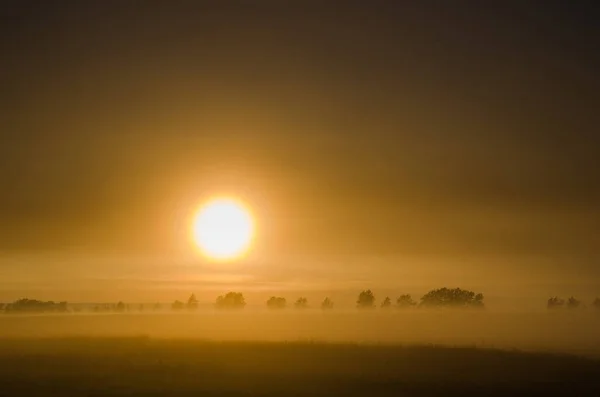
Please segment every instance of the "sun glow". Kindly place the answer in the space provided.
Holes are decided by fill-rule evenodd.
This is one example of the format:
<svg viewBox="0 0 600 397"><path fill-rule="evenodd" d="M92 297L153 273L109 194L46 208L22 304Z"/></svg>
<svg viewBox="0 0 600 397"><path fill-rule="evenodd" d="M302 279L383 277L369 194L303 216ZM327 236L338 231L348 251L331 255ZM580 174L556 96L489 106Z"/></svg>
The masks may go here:
<svg viewBox="0 0 600 397"><path fill-rule="evenodd" d="M226 260L238 258L247 252L251 245L254 235L254 223L250 212L238 201L227 198L218 198L211 201L202 206L194 218L192 226L193 239L204 255L214 260Z"/></svg>

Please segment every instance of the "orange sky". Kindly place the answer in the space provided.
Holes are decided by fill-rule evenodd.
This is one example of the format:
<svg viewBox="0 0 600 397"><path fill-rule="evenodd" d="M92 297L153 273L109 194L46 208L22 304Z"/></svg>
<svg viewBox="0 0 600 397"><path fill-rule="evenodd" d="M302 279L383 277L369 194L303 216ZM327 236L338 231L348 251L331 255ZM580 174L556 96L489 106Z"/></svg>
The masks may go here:
<svg viewBox="0 0 600 397"><path fill-rule="evenodd" d="M600 288L598 137L598 57L595 20L575 6L549 6L541 10L525 3L463 7L375 2L372 6L286 5L241 6L155 3L138 8L132 4L7 6L2 32L0 146L0 253L0 301L25 295L74 300L113 299L172 299L174 293L208 288L339 290L352 291L363 287L421 289L448 283L502 292L504 284L539 285L541 295ZM256 247L244 263L222 269L207 265L192 254L188 239L189 215L208 197L227 193L243 198L255 213L259 229Z"/></svg>

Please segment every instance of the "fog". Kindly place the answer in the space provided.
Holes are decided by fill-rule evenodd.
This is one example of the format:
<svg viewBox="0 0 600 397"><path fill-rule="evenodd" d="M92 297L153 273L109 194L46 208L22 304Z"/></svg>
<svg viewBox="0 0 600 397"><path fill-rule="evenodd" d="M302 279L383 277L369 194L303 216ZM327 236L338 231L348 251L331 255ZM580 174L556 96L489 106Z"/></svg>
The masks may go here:
<svg viewBox="0 0 600 397"><path fill-rule="evenodd" d="M202 310L192 313L125 313L97 314L77 313L34 315L21 314L15 315L7 314L0 316L0 338L24 337L107 336L146 336L154 338L189 338L220 341L301 341L373 343L380 344L462 346L473 347L557 352L600 357L600 313L591 309L529 313L496 312L484 310L394 310L384 311L334 310L329 312L313 309L272 311L256 309L247 309L237 312Z"/></svg>

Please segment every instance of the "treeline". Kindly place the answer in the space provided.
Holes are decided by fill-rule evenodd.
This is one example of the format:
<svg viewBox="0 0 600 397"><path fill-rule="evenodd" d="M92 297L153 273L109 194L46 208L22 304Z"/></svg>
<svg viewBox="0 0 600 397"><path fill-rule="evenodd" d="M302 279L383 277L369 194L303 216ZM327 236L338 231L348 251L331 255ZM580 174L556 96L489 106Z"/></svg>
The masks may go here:
<svg viewBox="0 0 600 397"><path fill-rule="evenodd" d="M569 309L574 309L585 308L586 306L582 301L572 296L566 300L565 300L556 296L548 299L547 304L547 308L552 310L564 308ZM600 310L600 298L596 298L591 304L592 307Z"/></svg>
<svg viewBox="0 0 600 397"><path fill-rule="evenodd" d="M410 294L402 294L394 300L386 295L379 304L375 295L370 289L361 291L358 295L355 306L359 309L374 309L378 307L382 309L405 309L421 307L426 308L444 307L451 308L485 308L483 294L458 288L442 288L429 291L416 302ZM42 301L24 298L8 304L0 303L0 312L11 313L53 313L78 312L82 309L76 306L69 310L67 302ZM120 301L114 304L103 304L94 306L89 309L95 313L121 313L135 311L142 312L146 310L151 311L160 311L164 309L160 303L131 305ZM246 300L241 292L229 292L224 295L218 296L213 304L214 308L221 310L236 310L243 309L246 305ZM581 301L573 297L566 300L556 297L551 297L547 302L547 309L558 309L562 308L573 309L586 307ZM170 306L171 311L194 311L198 309L200 303L194 293L185 301L175 300ZM267 308L274 310L286 309L288 306L286 297L272 296L265 302ZM296 309L306 309L312 307L306 297L299 297L293 303L292 307ZM334 308L334 301L327 297L317 305L323 310L330 310ZM600 298L596 298L590 305L594 308L600 310Z"/></svg>
<svg viewBox="0 0 600 397"><path fill-rule="evenodd" d="M441 288L429 292L420 298L420 302L415 302L410 294L404 294L397 297L395 303L387 295L379 305L383 309L393 308L404 309L417 306L426 307L469 307L484 308L483 294L457 288L453 289L445 288ZM373 309L377 307L376 296L371 290L365 290L359 293L356 303L356 307L360 309ZM286 307L286 299L282 297L277 297L273 296L267 300L266 304L269 309L282 309ZM301 297L294 302L294 308L303 309L309 307L307 298ZM330 298L326 297L319 306L323 309L333 309L334 303Z"/></svg>
<svg viewBox="0 0 600 397"><path fill-rule="evenodd" d="M15 301L13 303L5 304L0 303L0 309L7 313L14 313L18 312L25 313L43 313L47 312L54 313L60 313L67 312L68 310L66 301L61 302L47 301L43 301L32 299L23 298Z"/></svg>
<svg viewBox="0 0 600 397"><path fill-rule="evenodd" d="M163 309L161 303L157 303L150 305L146 305L142 304L134 305L127 304L121 301L120 301L115 304L106 304L96 305L92 307L92 311L96 313L107 313L111 312L120 313L134 311L145 311L146 309L156 311ZM80 311L80 309L77 309L73 311Z"/></svg>

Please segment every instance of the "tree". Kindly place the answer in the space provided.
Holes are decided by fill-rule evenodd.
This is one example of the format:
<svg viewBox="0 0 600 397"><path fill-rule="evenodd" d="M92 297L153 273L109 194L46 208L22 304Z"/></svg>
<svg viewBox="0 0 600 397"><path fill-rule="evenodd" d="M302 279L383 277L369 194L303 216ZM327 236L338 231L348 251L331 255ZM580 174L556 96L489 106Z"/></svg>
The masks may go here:
<svg viewBox="0 0 600 397"><path fill-rule="evenodd" d="M161 304L159 303L155 303L153 306L153 310L156 311L160 310L161 308Z"/></svg>
<svg viewBox="0 0 600 397"><path fill-rule="evenodd" d="M272 296L272 297L268 299L266 303L268 308L273 309L284 309L286 306L286 299L282 297L278 297Z"/></svg>
<svg viewBox="0 0 600 397"><path fill-rule="evenodd" d="M392 302L391 304L391 300L387 295L381 305L381 308L386 309L391 308Z"/></svg>
<svg viewBox="0 0 600 397"><path fill-rule="evenodd" d="M119 301L116 305L114 311L119 312L124 312L126 308L125 303L121 301Z"/></svg>
<svg viewBox="0 0 600 397"><path fill-rule="evenodd" d="M308 303L307 298L303 297L299 297L294 304L294 307L298 309L304 309L308 307Z"/></svg>
<svg viewBox="0 0 600 397"><path fill-rule="evenodd" d="M326 310L328 310L333 309L334 303L329 297L326 297L321 304L321 309Z"/></svg>
<svg viewBox="0 0 600 397"><path fill-rule="evenodd" d="M182 310L184 307L185 306L184 303L178 300L175 300L171 306L172 310L177 311Z"/></svg>
<svg viewBox="0 0 600 397"><path fill-rule="evenodd" d="M575 309L580 307L581 305L581 301L572 296L568 299L567 304L567 308L571 309Z"/></svg>
<svg viewBox="0 0 600 397"><path fill-rule="evenodd" d="M0 303L0 311L4 310L5 304L4 303Z"/></svg>
<svg viewBox="0 0 600 397"><path fill-rule="evenodd" d="M463 290L459 288L450 289L446 288L439 289L433 290L424 295L421 299L421 305L427 307L477 307L482 308L484 305L483 300L484 298L482 293L477 294L473 291Z"/></svg>
<svg viewBox="0 0 600 397"><path fill-rule="evenodd" d="M195 294L191 294L191 295L188 299L186 306L188 310L195 310L198 308L198 304L199 302L196 298Z"/></svg>
<svg viewBox="0 0 600 397"><path fill-rule="evenodd" d="M245 299L242 293L234 292L229 292L216 298L215 307L219 309L240 309L244 308L246 304Z"/></svg>
<svg viewBox="0 0 600 397"><path fill-rule="evenodd" d="M375 297L372 291L369 289L370 290L365 290L360 293L358 297L357 303L357 307L360 308L374 308L375 306Z"/></svg>
<svg viewBox="0 0 600 397"><path fill-rule="evenodd" d="M416 303L412 298L410 294L404 294L397 298L396 303L396 307L399 308L405 308L412 307L416 305Z"/></svg>
<svg viewBox="0 0 600 397"><path fill-rule="evenodd" d="M564 300L559 298L560 297L552 297L548 299L547 304L547 308L550 309L554 309L559 308L564 306L565 302Z"/></svg>
<svg viewBox="0 0 600 397"><path fill-rule="evenodd" d="M34 313L57 312L68 312L67 302L62 302L56 303L53 301L43 301L32 299L24 298L15 301L12 303L5 306L5 311L13 313L27 313L25 312Z"/></svg>
<svg viewBox="0 0 600 397"><path fill-rule="evenodd" d="M600 311L600 298L596 298L592 304L594 308L599 309Z"/></svg>

